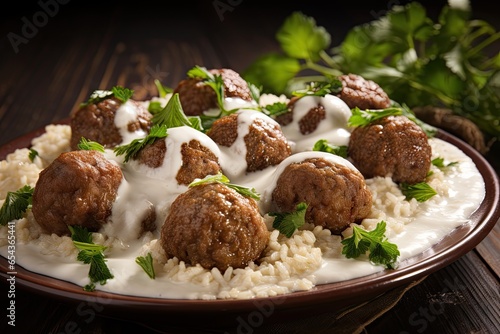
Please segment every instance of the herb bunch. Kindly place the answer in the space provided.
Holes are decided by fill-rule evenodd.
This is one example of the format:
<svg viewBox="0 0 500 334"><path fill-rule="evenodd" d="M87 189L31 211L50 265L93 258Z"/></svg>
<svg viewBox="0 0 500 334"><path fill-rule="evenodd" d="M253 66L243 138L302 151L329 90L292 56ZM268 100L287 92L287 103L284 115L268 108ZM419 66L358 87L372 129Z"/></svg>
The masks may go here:
<svg viewBox="0 0 500 334"><path fill-rule="evenodd" d="M343 74L354 73L379 84L394 101L405 103L410 108L426 105L450 109L454 114L462 116L474 122L486 136L492 139L500 139L500 54L489 55L487 51L500 41L500 33L488 22L471 18L472 13L468 2L463 6L448 4L443 7L436 22L431 19L422 5L415 1L403 6L395 5L382 17L351 29L340 44L331 48L331 37L324 27L316 25L316 21L300 12L295 12L286 19L275 35L282 52L265 54L254 61L242 74L245 79L262 88L263 93L284 94L291 95L291 92L305 86L309 81L330 80ZM305 72L314 76L304 76Z"/></svg>

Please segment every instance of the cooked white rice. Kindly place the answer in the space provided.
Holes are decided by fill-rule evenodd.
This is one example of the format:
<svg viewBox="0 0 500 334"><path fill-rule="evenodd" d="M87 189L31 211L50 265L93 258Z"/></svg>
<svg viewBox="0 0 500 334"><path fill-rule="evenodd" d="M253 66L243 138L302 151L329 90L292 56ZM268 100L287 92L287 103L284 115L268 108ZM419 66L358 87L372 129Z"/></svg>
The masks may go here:
<svg viewBox="0 0 500 334"><path fill-rule="evenodd" d="M244 269L229 269L222 273L217 269L208 270L198 266L189 266L175 258L167 259L157 239L150 232L142 238L144 244L139 255L144 255L151 251L154 260L157 276L165 277L174 282L190 282L217 292L198 295L201 299L232 298L244 299L246 298L272 296L303 290L309 290L316 285L313 273L320 267L324 258L341 258L341 236L332 235L330 231L317 226L306 224L289 239L275 231L270 232L270 239L259 264L251 263ZM69 149L70 127L66 125L48 125L44 135L32 140L33 147L40 153L33 163L28 158L29 149L19 149L8 156L6 160L0 162L0 205L2 204L8 191L14 191L27 184L35 186L39 172L61 153ZM398 186L388 177L376 177L365 181L373 196L373 206L370 216L362 222L362 226L368 230L373 229L377 223L383 220L387 222L386 236L390 237L401 233L422 205L415 200L406 201ZM65 257L72 256L76 257L77 251L70 238L44 234L34 219L33 215L28 211L26 217L16 222L16 239L18 243L31 243L38 244L44 253ZM433 173L429 181L431 186L439 192L437 197L447 194L447 188L443 180L443 171L432 166ZM111 249L126 249L127 245L116 239L111 239L99 233L94 233L94 242L107 245ZM0 227L0 246L7 245L7 227ZM272 224L272 218L265 216L270 231ZM347 236L353 232L349 227L343 234Z"/></svg>

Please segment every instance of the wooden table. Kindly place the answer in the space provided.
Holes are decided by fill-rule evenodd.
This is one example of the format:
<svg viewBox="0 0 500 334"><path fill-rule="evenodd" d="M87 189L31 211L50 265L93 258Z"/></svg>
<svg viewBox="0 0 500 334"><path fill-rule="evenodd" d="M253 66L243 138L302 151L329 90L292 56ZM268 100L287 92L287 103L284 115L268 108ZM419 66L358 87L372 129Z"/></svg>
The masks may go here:
<svg viewBox="0 0 500 334"><path fill-rule="evenodd" d="M124 2L106 5L89 3L85 8L82 3L56 0L15 7L8 13L2 13L2 42L0 53L0 145L4 145L20 135L68 117L69 113L95 89L108 89L117 84L134 90L136 99L145 99L157 94L153 79L158 79L168 86L173 86L185 76L187 70L196 65L212 68L228 67L240 72L262 53L279 50L273 35L286 16L296 9L312 16L332 34L332 45L339 43L349 28L373 19L387 10L388 2L372 3L372 8L350 8L336 4L334 10L326 10L320 2L296 3L292 2L286 7L270 9L244 1L194 1L186 3L188 8L158 6L154 2L142 1L132 6ZM365 333L500 333L500 226L498 223L488 236L474 249L453 263L429 275L423 282L409 290L394 307L379 317L365 328ZM76 328L83 328L85 333L118 333L135 331L145 333L147 329L133 322L97 316L87 323L72 305L60 300L18 289L16 293L18 333L47 333L76 332ZM494 22L495 18L487 6L477 2L473 4L475 15ZM486 157L500 174L499 151L497 144ZM439 7L429 5L429 14L436 14ZM68 328L64 326L72 322L83 327ZM10 329L2 319L2 333ZM6 289L2 284L2 295Z"/></svg>

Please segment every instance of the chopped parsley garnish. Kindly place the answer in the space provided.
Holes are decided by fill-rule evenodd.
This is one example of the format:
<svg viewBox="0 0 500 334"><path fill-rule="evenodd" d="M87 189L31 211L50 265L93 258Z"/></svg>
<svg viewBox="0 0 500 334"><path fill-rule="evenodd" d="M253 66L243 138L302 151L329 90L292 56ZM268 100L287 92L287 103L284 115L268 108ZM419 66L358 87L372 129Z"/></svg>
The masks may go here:
<svg viewBox="0 0 500 334"><path fill-rule="evenodd" d="M352 114L348 121L348 126L354 127L359 126L361 127L366 126L373 122L377 120L388 116L403 115L403 109L399 108L393 108L379 109L381 110L376 109L372 110L368 109L366 110L362 110L356 106L355 108L351 109Z"/></svg>
<svg viewBox="0 0 500 334"><path fill-rule="evenodd" d="M107 90L96 90L91 94L89 99L85 102L80 105L81 107L86 106L92 104L96 104L112 97L114 97L124 103L133 96L133 90L119 86L116 86L111 89L111 91Z"/></svg>
<svg viewBox="0 0 500 334"><path fill-rule="evenodd" d="M175 93L169 100L165 107L160 111L153 114L152 123L161 126L165 126L169 128L184 126L188 126L196 129L201 131L201 121L199 117L187 117L184 112L180 101L179 94Z"/></svg>
<svg viewBox="0 0 500 334"><path fill-rule="evenodd" d="M90 141L83 137L80 140L80 141L77 146L79 150L93 150L104 153L105 151L104 147L99 143L94 141Z"/></svg>
<svg viewBox="0 0 500 334"><path fill-rule="evenodd" d="M260 199L260 194L258 194L254 188L250 188L230 183L229 178L220 172L215 175L208 175L202 179L197 179L190 183L188 187L192 187L208 183L218 183L223 184L239 193L244 196L258 200Z"/></svg>
<svg viewBox="0 0 500 334"><path fill-rule="evenodd" d="M29 150L29 154L28 156L30 161L33 162L34 162L35 158L40 155L39 154L38 151L35 150L35 149L31 149Z"/></svg>
<svg viewBox="0 0 500 334"><path fill-rule="evenodd" d="M305 221L305 216L308 205L303 202L296 204L295 211L287 213L269 213L270 216L274 216L273 227L278 230L287 237L290 238L294 233L297 229L304 225Z"/></svg>
<svg viewBox="0 0 500 334"><path fill-rule="evenodd" d="M425 182L421 182L419 183L413 184L401 183L400 186L402 192L406 197L407 200L414 198L419 202L424 202L432 197L438 193L429 185Z"/></svg>
<svg viewBox="0 0 500 334"><path fill-rule="evenodd" d="M135 261L146 273L151 279L155 279L155 272L153 264L153 259L151 254L150 252L145 256L138 256L135 260Z"/></svg>
<svg viewBox="0 0 500 334"><path fill-rule="evenodd" d="M208 71L205 67L195 66L187 72L188 77L193 78L201 79L203 83L211 87L215 92L217 97L217 101L220 109L224 112L226 111L223 106L224 96L224 83L221 75L213 74Z"/></svg>
<svg viewBox="0 0 500 334"><path fill-rule="evenodd" d="M166 95L173 92L173 89L169 87L165 86L157 79L154 80L155 85L157 88L159 97L163 97L162 98L166 97Z"/></svg>
<svg viewBox="0 0 500 334"><path fill-rule="evenodd" d="M32 204L32 197L34 188L28 185L25 185L16 191L12 192L8 192L4 202L0 210L0 225L5 225L9 222L14 220L21 219L26 211Z"/></svg>
<svg viewBox="0 0 500 334"><path fill-rule="evenodd" d="M290 111L288 107L288 104L283 102L276 102L274 103L269 105L263 106L262 111L266 114L271 117L276 117L280 115L284 114Z"/></svg>
<svg viewBox="0 0 500 334"><path fill-rule="evenodd" d="M389 269L394 269L396 261L400 253L396 244L390 243L385 236L386 225L386 221L382 221L377 224L375 229L371 231L367 231L362 228L357 226L353 226L353 233L351 237L343 239L341 242L343 246L342 253L348 258L357 258L369 251L369 260L376 265L384 265Z"/></svg>
<svg viewBox="0 0 500 334"><path fill-rule="evenodd" d="M167 137L167 127L165 126L153 125L149 133L146 137L132 140L129 144L121 145L114 148L114 152L117 156L121 155L125 155L124 160L125 163L129 161L131 158L135 158L141 149L150 144L154 143L155 140Z"/></svg>
<svg viewBox="0 0 500 334"><path fill-rule="evenodd" d="M329 144L327 140L323 139L320 139L315 143L313 147L313 151L318 151L325 152L340 156L347 159L348 153L347 149L348 150L347 146L338 146Z"/></svg>
<svg viewBox="0 0 500 334"><path fill-rule="evenodd" d="M107 247L102 245L92 243L92 234L85 227L77 226L68 226L71 233L71 237L75 246L79 251L77 256L77 260L81 261L85 264L90 264L89 274L88 275L90 279L90 283L84 287L84 290L89 291L94 291L96 282L97 283L104 285L108 279L112 279L114 277L107 266L104 254L103 253Z"/></svg>
<svg viewBox="0 0 500 334"><path fill-rule="evenodd" d="M163 109L163 108L160 102L156 101L150 101L149 105L148 106L148 111L152 114L154 115L155 114L162 111Z"/></svg>
<svg viewBox="0 0 500 334"><path fill-rule="evenodd" d="M340 80L336 78L332 78L331 80L327 81L323 81L309 82L304 89L296 90L292 92L293 96L301 97L308 96L324 96L328 94L334 94L339 93L342 88L342 84Z"/></svg>
<svg viewBox="0 0 500 334"><path fill-rule="evenodd" d="M438 157L431 161L432 165L433 165L441 169L444 168L453 166L458 164L458 162L451 162L445 165L444 162L444 158Z"/></svg>

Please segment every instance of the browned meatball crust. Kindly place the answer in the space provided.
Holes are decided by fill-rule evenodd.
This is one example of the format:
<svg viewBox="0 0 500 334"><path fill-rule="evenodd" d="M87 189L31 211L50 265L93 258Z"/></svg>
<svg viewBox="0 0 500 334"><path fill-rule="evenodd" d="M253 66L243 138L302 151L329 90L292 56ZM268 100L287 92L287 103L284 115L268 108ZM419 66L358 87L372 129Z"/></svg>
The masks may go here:
<svg viewBox="0 0 500 334"><path fill-rule="evenodd" d="M378 176L391 176L394 182L414 184L425 180L431 165L432 150L425 132L416 124L404 116L388 116L362 127L355 128L351 134L348 146L348 155L354 164L366 178Z"/></svg>
<svg viewBox="0 0 500 334"><path fill-rule="evenodd" d="M217 96L214 90L199 79L195 78L188 78L181 81L174 90L173 93L178 93L179 97L184 113L189 116L195 116L200 115L205 111L209 109L218 107L217 100ZM240 75L240 74L231 69L222 68L224 69L210 69L209 72L215 75L220 75L223 81L225 97L238 97L247 101L252 101L251 93L247 83Z"/></svg>
<svg viewBox="0 0 500 334"><path fill-rule="evenodd" d="M76 150L79 143L82 137L92 141L95 141L107 148L112 148L122 143L123 138L115 124L115 115L118 108L122 105L121 101L115 98L109 98L95 104L88 104L75 111L71 116L70 123L72 133L70 143L71 149ZM132 103L136 105L138 112L138 116L136 120L128 124L128 131L134 132L140 129L149 132L151 125L151 121L152 115L145 107L136 101L128 100Z"/></svg>
<svg viewBox="0 0 500 334"><path fill-rule="evenodd" d="M341 164L335 163L322 158L308 158L301 162L288 165L279 176L276 186L272 193L272 202L279 212L293 212L298 204L304 201L308 206L305 217L306 222L329 229L333 234L339 234L352 223L359 221L367 217L370 212L372 204L372 196L361 173Z"/></svg>
<svg viewBox="0 0 500 334"><path fill-rule="evenodd" d="M314 132L319 125L321 121L326 118L326 111L323 105L319 104L309 110L299 121L299 130L302 135L306 135ZM300 99L297 97L292 97L288 103L287 107L288 111L280 115L275 117L275 119L281 126L285 126L289 124L293 121L294 117L294 111L295 103Z"/></svg>
<svg viewBox="0 0 500 334"><path fill-rule="evenodd" d="M336 95L341 99L352 109L356 107L363 110L370 109L382 109L390 107L391 103L390 99L385 91L376 83L374 81L368 80L359 75L353 74L339 75L339 79L342 83L342 90Z"/></svg>
<svg viewBox="0 0 500 334"><path fill-rule="evenodd" d="M176 176L178 184L188 185L196 179L203 178L208 175L214 175L221 171L218 158L210 149L200 143L200 141L194 139L181 145L182 165ZM152 168L158 168L162 166L164 161L167 149L166 144L164 139L154 141L151 145L150 143L140 150L136 158L138 162Z"/></svg>
<svg viewBox="0 0 500 334"><path fill-rule="evenodd" d="M246 172L252 172L264 169L278 164L286 158L291 155L291 148L279 125L273 122L269 122L262 118L257 117L249 126L249 132L245 135L244 140L247 151L245 157L247 164ZM207 135L219 145L229 147L236 141L238 134L238 113L234 113L220 118L214 122Z"/></svg>
<svg viewBox="0 0 500 334"><path fill-rule="evenodd" d="M35 187L32 200L32 211L35 219L42 228L48 233L54 233L58 235L70 234L67 225L77 225L85 227L92 231L96 231L107 222L111 214L113 202L116 198L118 188L122 182L123 174L118 166L105 158L102 153L95 151L86 151L82 150L63 153L41 172Z"/></svg>
<svg viewBox="0 0 500 334"><path fill-rule="evenodd" d="M262 216L259 211L255 200L241 195L234 190L224 185L216 183L194 186L178 196L172 204L169 214L161 229L161 244L168 257L175 257L191 265L199 264L206 269L217 268L223 272L229 267L238 268L245 268L249 262L258 260L267 244L269 233Z"/></svg>

